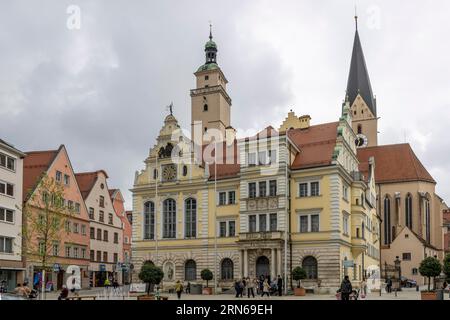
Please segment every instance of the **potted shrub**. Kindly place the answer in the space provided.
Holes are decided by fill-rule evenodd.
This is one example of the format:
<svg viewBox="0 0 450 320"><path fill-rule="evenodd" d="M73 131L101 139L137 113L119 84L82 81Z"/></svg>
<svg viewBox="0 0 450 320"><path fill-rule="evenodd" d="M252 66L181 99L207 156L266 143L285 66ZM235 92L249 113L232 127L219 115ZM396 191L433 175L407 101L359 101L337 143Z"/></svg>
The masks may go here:
<svg viewBox="0 0 450 320"><path fill-rule="evenodd" d="M213 279L213 274L209 269L205 269L201 271L201 279L207 282L205 289L204 287L203 290L203 294L210 295L212 294L212 288L209 287L209 281Z"/></svg>
<svg viewBox="0 0 450 320"><path fill-rule="evenodd" d="M305 270L301 267L295 267L292 272L292 276L295 281L297 281L297 286L298 287L294 288L294 295L297 296L305 296L306 292L306 291L301 285L301 280L305 279L307 275L306 274Z"/></svg>
<svg viewBox="0 0 450 320"><path fill-rule="evenodd" d="M151 295L150 293L152 286L156 285L160 283L164 276L162 269L152 264L144 264L141 269L139 275L138 275L140 280L147 284L147 294L145 295L138 296L138 300L155 300L154 295Z"/></svg>
<svg viewBox="0 0 450 320"><path fill-rule="evenodd" d="M421 300L437 300L437 294L435 291L435 278L439 276L441 272L442 267L438 259L434 257L426 257L421 263L419 269L420 274L428 279L428 291L421 291ZM433 291L430 287L431 283L431 278L433 278Z"/></svg>

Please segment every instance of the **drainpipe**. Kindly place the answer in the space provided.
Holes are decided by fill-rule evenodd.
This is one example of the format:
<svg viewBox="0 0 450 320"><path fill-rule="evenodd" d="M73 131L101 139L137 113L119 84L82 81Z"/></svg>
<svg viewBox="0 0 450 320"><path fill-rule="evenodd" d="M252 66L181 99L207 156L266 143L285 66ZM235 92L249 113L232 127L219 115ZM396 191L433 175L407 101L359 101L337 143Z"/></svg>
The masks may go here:
<svg viewBox="0 0 450 320"><path fill-rule="evenodd" d="M377 207L378 214L377 214L379 221L379 264L380 282L381 280L381 260L382 262L381 253L381 245L382 245L381 241L382 233L381 234L382 230L381 224L382 226L381 211L381 188L379 184L378 187L378 209ZM381 298L381 282L380 285L379 295Z"/></svg>

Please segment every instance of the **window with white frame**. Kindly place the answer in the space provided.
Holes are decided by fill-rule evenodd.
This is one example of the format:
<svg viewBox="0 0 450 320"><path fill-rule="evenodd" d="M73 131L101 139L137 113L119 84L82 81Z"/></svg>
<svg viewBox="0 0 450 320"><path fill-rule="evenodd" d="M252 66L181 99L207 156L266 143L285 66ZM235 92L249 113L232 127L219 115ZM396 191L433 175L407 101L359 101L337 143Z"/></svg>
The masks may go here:
<svg viewBox="0 0 450 320"><path fill-rule="evenodd" d="M67 187L70 183L70 176L66 174L64 176L64 183Z"/></svg>
<svg viewBox="0 0 450 320"><path fill-rule="evenodd" d="M56 171L56 177L55 175L56 181L57 182L61 182L62 180L62 172L58 171Z"/></svg>
<svg viewBox="0 0 450 320"><path fill-rule="evenodd" d="M0 253L13 253L13 238L6 237L0 236Z"/></svg>
<svg viewBox="0 0 450 320"><path fill-rule="evenodd" d="M278 226L277 225L277 214L275 213L271 214L270 215L270 231L277 231Z"/></svg>
<svg viewBox="0 0 450 320"><path fill-rule="evenodd" d="M344 184L343 187L343 199L347 200L348 202L348 186Z"/></svg>
<svg viewBox="0 0 450 320"><path fill-rule="evenodd" d="M269 183L269 196L271 197L275 197L277 194L277 180L270 180Z"/></svg>
<svg viewBox="0 0 450 320"><path fill-rule="evenodd" d="M277 150L269 150L269 164L276 164L277 162Z"/></svg>
<svg viewBox="0 0 450 320"><path fill-rule="evenodd" d="M219 205L223 206L224 205L226 204L226 196L227 196L226 192L219 192Z"/></svg>
<svg viewBox="0 0 450 320"><path fill-rule="evenodd" d="M267 165L268 163L267 155L266 151L262 151L258 152L258 164L261 165Z"/></svg>
<svg viewBox="0 0 450 320"><path fill-rule="evenodd" d="M320 192L319 187L319 182L315 181L317 182L311 182L310 184L310 188L311 192L310 196L315 197L315 196L319 196Z"/></svg>
<svg viewBox="0 0 450 320"><path fill-rule="evenodd" d="M308 184L306 183L300 183L299 186L299 197L307 197L308 195Z"/></svg>
<svg viewBox="0 0 450 320"><path fill-rule="evenodd" d="M248 188L249 198L256 198L256 183L254 182L252 182L248 184Z"/></svg>
<svg viewBox="0 0 450 320"><path fill-rule="evenodd" d="M348 236L349 234L349 218L348 214L345 214L344 212L343 219L343 234Z"/></svg>
<svg viewBox="0 0 450 320"><path fill-rule="evenodd" d="M319 181L312 181L308 182L305 182L299 183L299 197L315 197L320 196L320 185Z"/></svg>
<svg viewBox="0 0 450 320"><path fill-rule="evenodd" d="M265 181L261 181L257 184L259 184L259 197L266 197L267 189L267 182Z"/></svg>
<svg viewBox="0 0 450 320"><path fill-rule="evenodd" d="M219 221L219 234L218 236L222 238L229 237L234 237L236 233L235 228L235 220L226 220L222 221Z"/></svg>
<svg viewBox="0 0 450 320"><path fill-rule="evenodd" d="M0 167L6 168L13 171L15 170L15 165L16 159L12 157L6 155L2 153L0 153Z"/></svg>
<svg viewBox="0 0 450 320"><path fill-rule="evenodd" d="M14 185L6 182L0 181L0 194L11 196L11 197L14 196Z"/></svg>
<svg viewBox="0 0 450 320"><path fill-rule="evenodd" d="M263 232L267 231L267 215L265 214L260 214L259 217L259 232Z"/></svg>
<svg viewBox="0 0 450 320"><path fill-rule="evenodd" d="M299 231L300 233L304 233L319 232L320 230L320 218L319 214L315 213L310 213L312 214L303 214L299 216Z"/></svg>
<svg viewBox="0 0 450 320"><path fill-rule="evenodd" d="M232 221L228 221L228 236L230 237L234 237L236 233L235 221L234 220Z"/></svg>
<svg viewBox="0 0 450 320"><path fill-rule="evenodd" d="M228 204L231 205L236 203L236 195L235 191L229 191L228 194Z"/></svg>
<svg viewBox="0 0 450 320"><path fill-rule="evenodd" d="M249 166L256 166L256 153L248 153L247 158L248 167Z"/></svg>
<svg viewBox="0 0 450 320"><path fill-rule="evenodd" d="M3 208L0 207L0 222L5 222L14 223L14 211L9 209Z"/></svg>
<svg viewBox="0 0 450 320"><path fill-rule="evenodd" d="M256 230L256 215L249 215L249 231L250 233L255 232L256 232L257 228Z"/></svg>
<svg viewBox="0 0 450 320"><path fill-rule="evenodd" d="M222 221L220 222L219 223L219 237L226 237L226 221Z"/></svg>

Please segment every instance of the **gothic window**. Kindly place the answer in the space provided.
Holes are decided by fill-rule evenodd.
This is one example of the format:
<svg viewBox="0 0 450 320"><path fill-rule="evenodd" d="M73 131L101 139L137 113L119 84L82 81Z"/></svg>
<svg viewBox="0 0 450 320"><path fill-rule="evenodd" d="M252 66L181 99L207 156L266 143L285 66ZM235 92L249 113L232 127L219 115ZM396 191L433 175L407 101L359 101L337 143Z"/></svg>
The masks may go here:
<svg viewBox="0 0 450 320"><path fill-rule="evenodd" d="M203 105L204 110L202 111L206 111L204 112L208 111L208 104L204 104L204 107Z"/></svg>
<svg viewBox="0 0 450 320"><path fill-rule="evenodd" d="M154 169L153 174L153 178L155 181L158 177L158 170L156 169Z"/></svg>
<svg viewBox="0 0 450 320"><path fill-rule="evenodd" d="M224 280L233 280L234 277L233 272L233 268L234 266L232 260L228 258L226 258L222 261L221 266L221 279Z"/></svg>
<svg viewBox="0 0 450 320"><path fill-rule="evenodd" d="M430 203L428 199L426 199L424 203L425 205L424 210L425 208L425 234L427 243L430 243L431 241L431 230L430 211Z"/></svg>
<svg viewBox="0 0 450 320"><path fill-rule="evenodd" d="M410 228L411 230L412 226L412 198L411 194L408 194L405 200L405 218L406 226Z"/></svg>
<svg viewBox="0 0 450 320"><path fill-rule="evenodd" d="M192 281L196 280L196 262L193 260L187 260L185 264L185 280L188 281Z"/></svg>
<svg viewBox="0 0 450 320"><path fill-rule="evenodd" d="M196 215L197 203L195 199L191 198L185 200L185 236L188 238L195 238L196 236Z"/></svg>
<svg viewBox="0 0 450 320"><path fill-rule="evenodd" d="M176 204L175 200L171 199L166 199L163 203L163 238L176 238Z"/></svg>
<svg viewBox="0 0 450 320"><path fill-rule="evenodd" d="M362 126L360 123L357 128L357 132L358 134L362 134Z"/></svg>
<svg viewBox="0 0 450 320"><path fill-rule="evenodd" d="M310 256L306 257L305 257L302 262L302 266L306 273L307 277L307 279L318 279L318 274L317 270L318 268L317 261L314 257Z"/></svg>
<svg viewBox="0 0 450 320"><path fill-rule="evenodd" d="M388 246L391 242L391 202L390 198L386 195L384 202L384 244Z"/></svg>
<svg viewBox="0 0 450 320"><path fill-rule="evenodd" d="M188 169L186 165L184 166L183 167L183 176L187 176L188 172Z"/></svg>
<svg viewBox="0 0 450 320"><path fill-rule="evenodd" d="M153 240L155 235L154 233L155 219L155 207L153 202L149 201L144 204L144 239Z"/></svg>

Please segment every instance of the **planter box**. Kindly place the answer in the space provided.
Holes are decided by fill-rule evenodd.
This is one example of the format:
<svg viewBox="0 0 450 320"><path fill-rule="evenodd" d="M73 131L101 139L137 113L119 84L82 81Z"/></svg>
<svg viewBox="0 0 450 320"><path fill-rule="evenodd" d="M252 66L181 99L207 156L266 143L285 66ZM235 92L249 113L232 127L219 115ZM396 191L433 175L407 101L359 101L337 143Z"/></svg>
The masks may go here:
<svg viewBox="0 0 450 320"><path fill-rule="evenodd" d="M304 296L306 295L306 291L305 288L294 288L294 295L297 296Z"/></svg>
<svg viewBox="0 0 450 320"><path fill-rule="evenodd" d="M141 295L137 297L137 300L155 300L155 296L153 295Z"/></svg>
<svg viewBox="0 0 450 320"><path fill-rule="evenodd" d="M422 291L421 294L421 300L437 300L437 293L435 292Z"/></svg>
<svg viewBox="0 0 450 320"><path fill-rule="evenodd" d="M207 288L203 288L202 293L204 295L212 295L212 288L206 287Z"/></svg>

